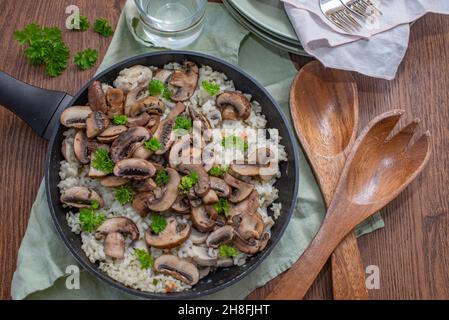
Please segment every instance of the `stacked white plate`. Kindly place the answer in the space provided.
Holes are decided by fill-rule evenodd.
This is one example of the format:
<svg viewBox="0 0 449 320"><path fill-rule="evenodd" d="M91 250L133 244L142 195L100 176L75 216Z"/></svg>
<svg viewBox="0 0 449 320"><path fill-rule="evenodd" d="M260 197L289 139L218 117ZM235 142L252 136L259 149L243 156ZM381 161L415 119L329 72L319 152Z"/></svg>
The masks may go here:
<svg viewBox="0 0 449 320"><path fill-rule="evenodd" d="M283 3L278 0L223 0L223 3L232 16L241 24L251 32L258 37L276 47L282 50L301 55L307 55L302 46L294 30L284 9Z"/></svg>

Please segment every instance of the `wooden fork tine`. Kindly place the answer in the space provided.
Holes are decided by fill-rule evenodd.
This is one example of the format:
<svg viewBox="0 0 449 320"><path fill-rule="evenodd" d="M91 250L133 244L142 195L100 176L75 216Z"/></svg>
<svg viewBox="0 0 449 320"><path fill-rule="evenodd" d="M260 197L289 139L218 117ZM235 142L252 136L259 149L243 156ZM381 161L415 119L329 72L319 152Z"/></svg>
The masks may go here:
<svg viewBox="0 0 449 320"><path fill-rule="evenodd" d="M404 149L406 149L414 135L421 121L420 119L416 118L416 119L403 128L395 135L389 140L389 143L404 145Z"/></svg>

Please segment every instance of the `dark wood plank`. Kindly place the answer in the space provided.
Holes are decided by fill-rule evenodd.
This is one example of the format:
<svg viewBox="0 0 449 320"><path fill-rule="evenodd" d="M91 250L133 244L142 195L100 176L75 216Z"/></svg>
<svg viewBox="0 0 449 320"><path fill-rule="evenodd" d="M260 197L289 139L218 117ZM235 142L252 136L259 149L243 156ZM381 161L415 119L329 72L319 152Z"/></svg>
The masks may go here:
<svg viewBox="0 0 449 320"><path fill-rule="evenodd" d="M422 298L449 299L449 245L448 241L449 159L448 153L449 147L449 77L447 73L449 57L449 17L428 15L413 26L409 50L396 80L388 82L355 75L360 89L361 126L365 124L375 115L393 108L404 107L409 117L420 117L425 127L431 130L434 141L433 150L434 154L428 167L420 178L382 212L386 221L386 228L362 238L359 242L365 264L379 265L381 275L381 289L369 291L372 299L417 299ZM7 137L0 146L0 168L2 175L0 186L0 212L2 216L0 227L0 299L8 299L10 295L10 284L15 267L18 247L25 231L30 210L43 174L46 142L36 136L21 120L1 107L0 112L0 137ZM2 0L3 15L15 18L0 20L0 36L3 46L0 52L0 69L5 71L22 80L41 87L74 93L94 74L93 70L80 72L73 65L60 77L51 80L38 68L30 66L25 60L18 45L12 38L13 31L33 21L43 24L63 27L65 19L64 9L72 1L32 0ZM77 5L92 20L100 16L106 17L115 25L125 0L107 1L77 0ZM99 48L102 58L111 39L102 38L89 31L81 34L64 33L64 38L69 44L73 52L89 47ZM329 267L325 268L307 296L308 299L331 298ZM250 298L262 298L272 287L268 285L253 292ZM298 64L304 63L304 59L299 59Z"/></svg>

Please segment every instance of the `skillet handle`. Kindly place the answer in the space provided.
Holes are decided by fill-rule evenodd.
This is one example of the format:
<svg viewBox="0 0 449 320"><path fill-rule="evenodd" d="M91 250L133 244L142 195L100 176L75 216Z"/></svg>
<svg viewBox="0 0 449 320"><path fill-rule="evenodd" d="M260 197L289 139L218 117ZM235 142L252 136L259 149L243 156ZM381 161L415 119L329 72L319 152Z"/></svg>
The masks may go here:
<svg viewBox="0 0 449 320"><path fill-rule="evenodd" d="M23 120L40 136L48 140L51 136L53 128L56 128L59 121L59 115L69 103L72 97L65 92L53 91L35 87L18 80L0 70L0 104L13 112Z"/></svg>

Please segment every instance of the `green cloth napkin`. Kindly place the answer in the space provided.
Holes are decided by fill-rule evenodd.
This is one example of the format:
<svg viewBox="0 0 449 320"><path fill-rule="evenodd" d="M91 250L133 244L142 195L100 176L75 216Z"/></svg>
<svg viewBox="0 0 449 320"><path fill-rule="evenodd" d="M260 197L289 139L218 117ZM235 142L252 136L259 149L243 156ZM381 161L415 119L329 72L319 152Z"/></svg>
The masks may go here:
<svg viewBox="0 0 449 320"><path fill-rule="evenodd" d="M81 270L80 277L80 290L70 290L66 288L66 267L77 264L59 237L50 216L43 183L42 183L32 210L27 230L19 251L17 269L14 275L11 294L13 299L135 299L111 287L90 275L87 271ZM186 49L212 54L239 65L263 84L284 109L285 114L289 116L288 104L289 88L296 71L287 53L282 52L248 35L247 31L231 18L222 5L209 3L207 7L207 17L204 32L198 40ZM282 239L267 259L252 273L236 284L205 298L212 299L243 299L256 288L263 285L290 267L299 257L317 231L323 218L325 211L322 198L313 174L302 152L300 156L300 185L297 205L290 223ZM126 24L125 14L122 13L111 45L99 70L102 70L118 61L137 54L157 50L161 50L143 46L135 41ZM356 230L358 235L373 231L383 226L383 222L379 215L366 222ZM128 1L125 11L132 10L132 2Z"/></svg>

